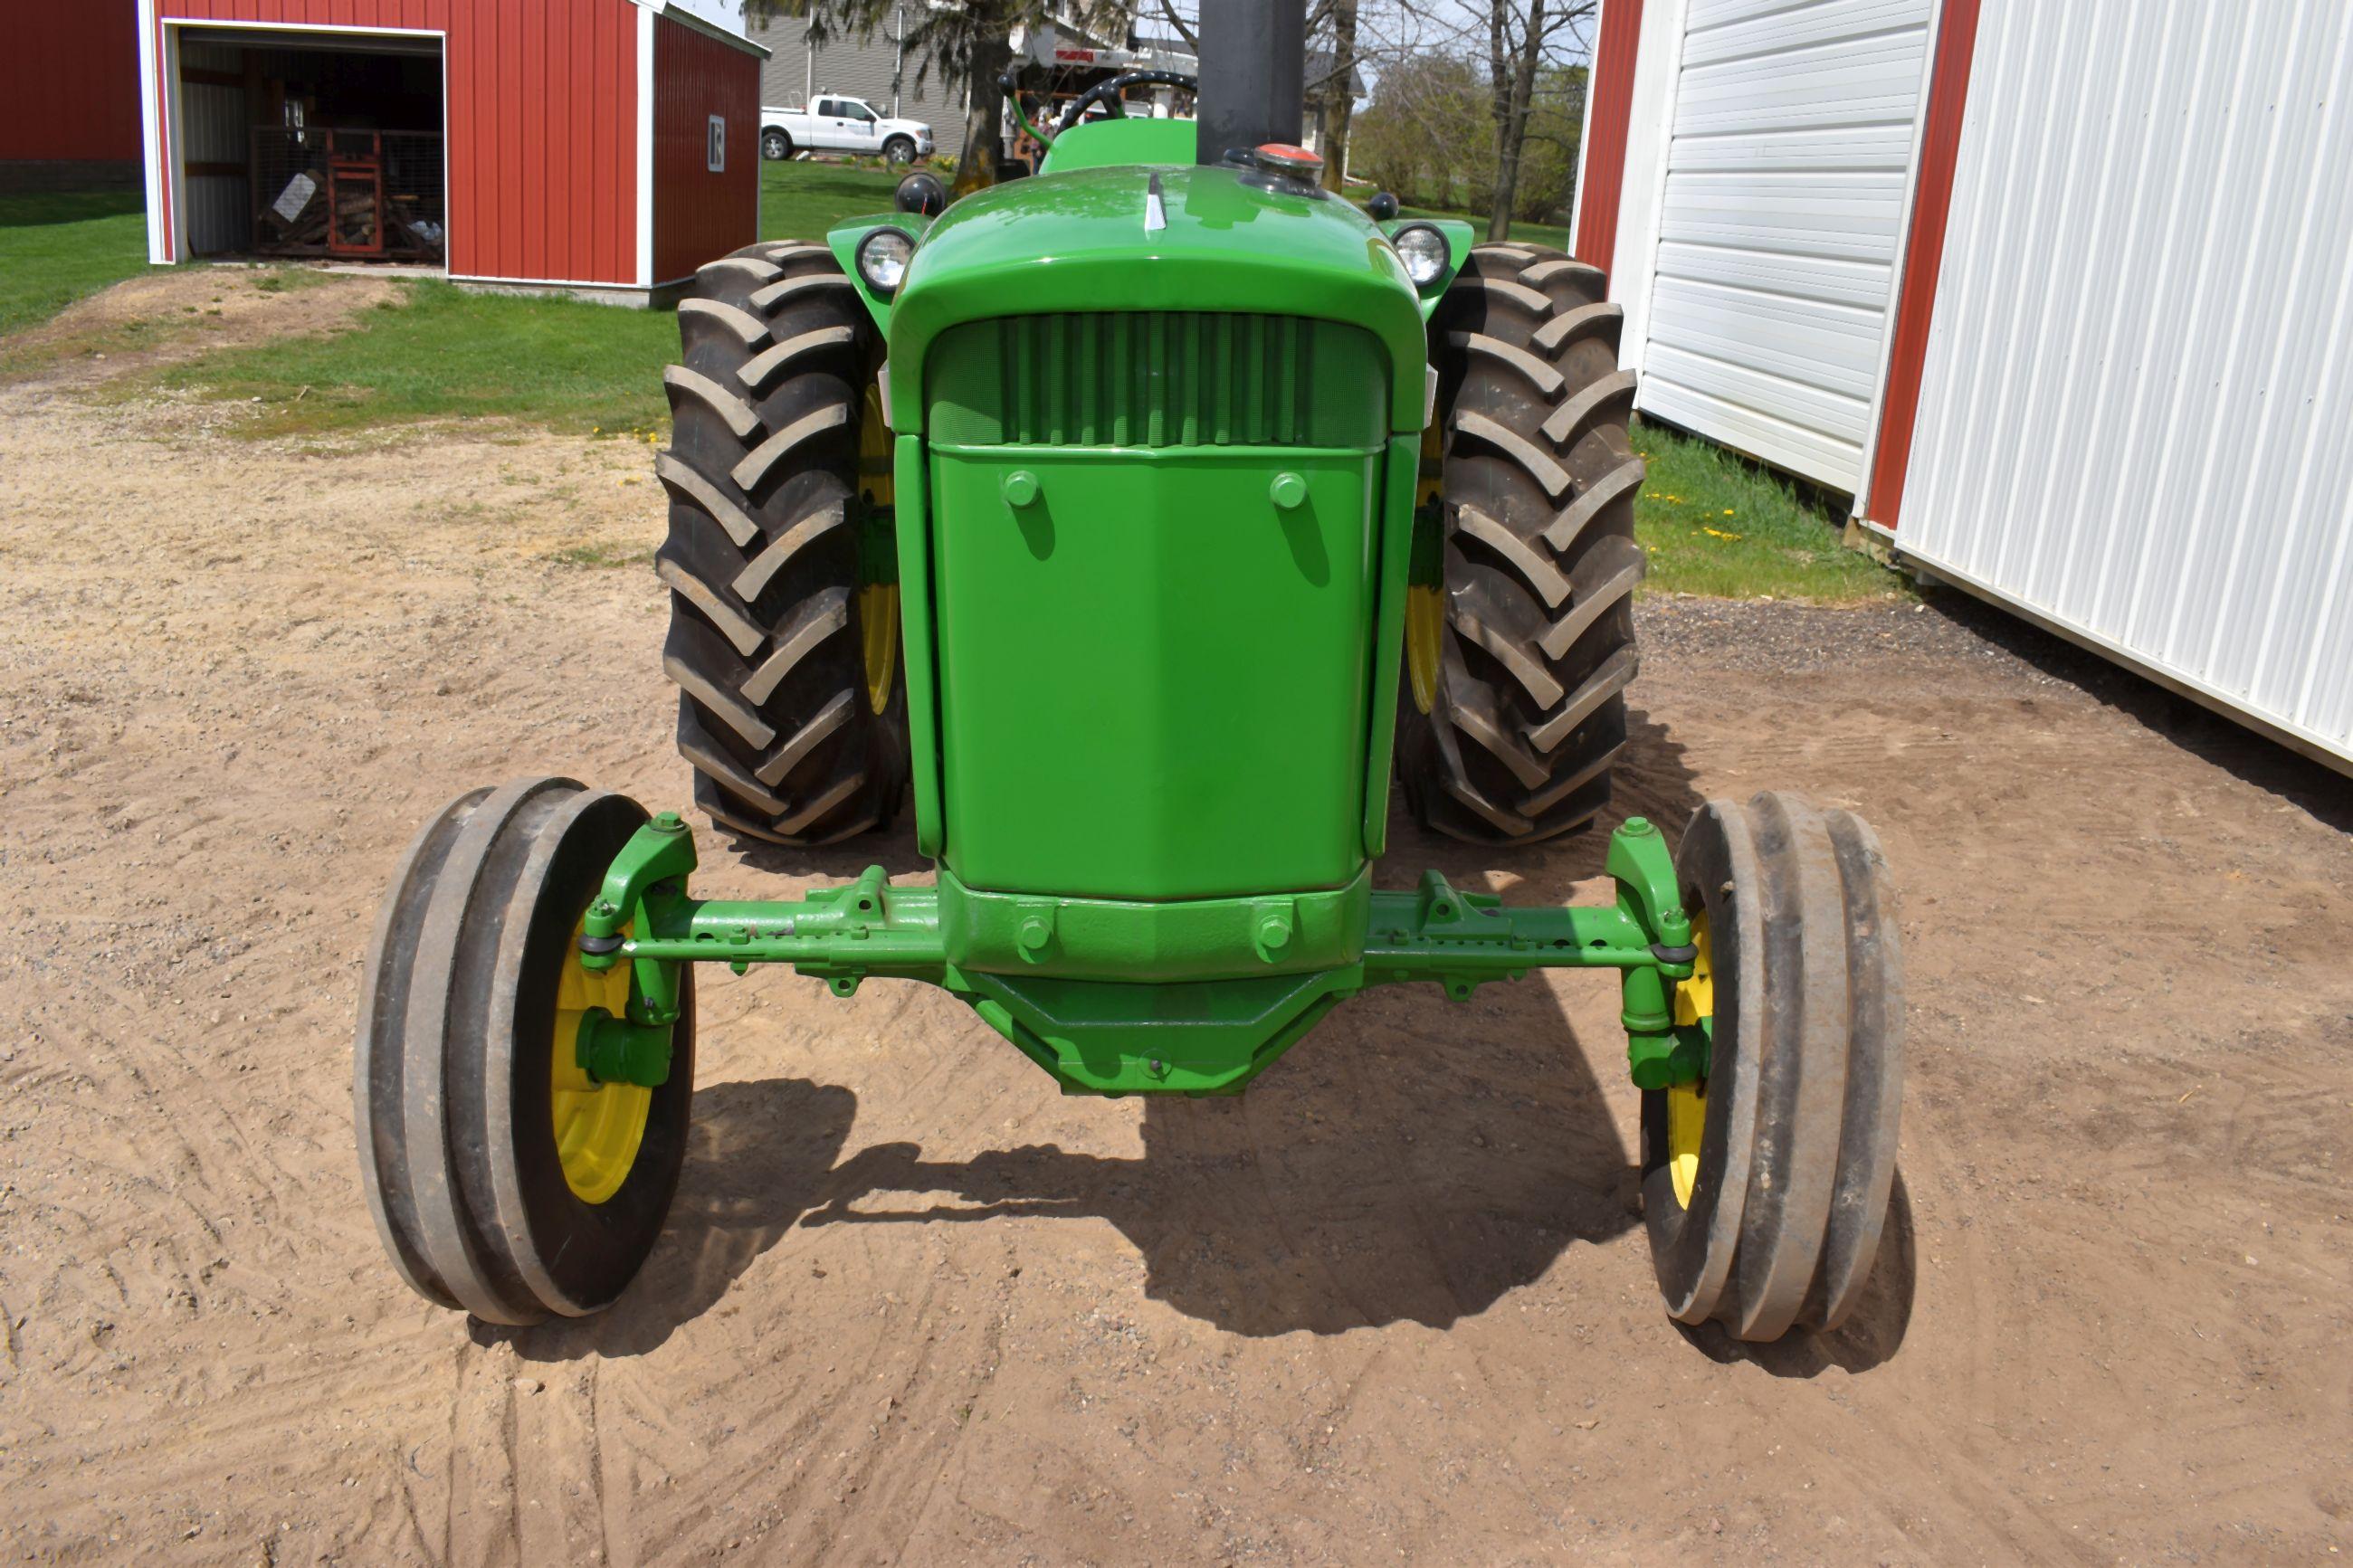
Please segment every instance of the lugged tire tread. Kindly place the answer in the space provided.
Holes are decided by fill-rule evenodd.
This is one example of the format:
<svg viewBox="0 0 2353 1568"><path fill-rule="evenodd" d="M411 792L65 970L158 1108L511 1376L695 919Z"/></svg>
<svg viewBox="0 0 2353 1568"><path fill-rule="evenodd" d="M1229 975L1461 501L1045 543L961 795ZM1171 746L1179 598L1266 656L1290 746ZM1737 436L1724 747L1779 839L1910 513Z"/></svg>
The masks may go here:
<svg viewBox="0 0 2353 1568"><path fill-rule="evenodd" d="M1426 826L1477 843L1532 842L1589 826L1609 804L1609 766L1627 741L1623 691L1637 669L1630 598L1643 569L1632 522L1644 469L1627 436L1633 379L1616 365L1622 311L1602 298L1599 271L1545 247L1479 244L1434 315L1430 341L1440 374L1447 611L1439 694L1429 715L1417 712L1405 682L1399 711L1398 769L1409 805Z"/></svg>
<svg viewBox="0 0 2353 1568"><path fill-rule="evenodd" d="M697 269L697 279L707 283L714 280L718 274L731 270L738 272L755 286L772 281L781 275L781 268L773 262L760 257L737 254L704 264Z"/></svg>
<svg viewBox="0 0 2353 1568"><path fill-rule="evenodd" d="M702 582L690 569L670 556L657 552L656 570L659 578L703 614L745 658L754 654L766 639L765 630L719 591Z"/></svg>
<svg viewBox="0 0 2353 1568"><path fill-rule="evenodd" d="M1548 363L1525 350L1487 334L1469 332L1449 333L1449 343L1459 350L1488 355L1510 366L1527 377L1540 394L1546 396L1557 395L1565 388L1565 382L1557 371Z"/></svg>
<svg viewBox="0 0 2353 1568"><path fill-rule="evenodd" d="M1542 426L1543 435L1556 447L1569 444L1584 426L1614 403L1622 401L1630 415L1637 384L1633 372L1621 371L1588 385L1561 405Z"/></svg>
<svg viewBox="0 0 2353 1568"><path fill-rule="evenodd" d="M749 495L763 489L778 464L810 439L828 431L849 424L853 412L849 406L836 405L817 410L760 440L731 471L731 479Z"/></svg>
<svg viewBox="0 0 2353 1568"><path fill-rule="evenodd" d="M855 286L846 275L837 270L831 273L807 273L783 279L755 290L748 297L752 308L772 316L797 296L817 291L844 290L855 294Z"/></svg>
<svg viewBox="0 0 2353 1568"><path fill-rule="evenodd" d="M735 335L747 348L765 342L770 335L767 325L756 316L736 306L720 300L691 298L681 301L678 308L682 331L690 321L703 320L715 321Z"/></svg>
<svg viewBox="0 0 2353 1568"><path fill-rule="evenodd" d="M672 452L657 454L656 477L691 500L724 530L738 546L749 544L760 532L758 526L742 505L723 495L715 483Z"/></svg>
<svg viewBox="0 0 2353 1568"><path fill-rule="evenodd" d="M749 837L788 845L825 844L889 822L903 792L908 760L902 681L881 715L867 700L859 598L859 405L883 349L854 289L824 245L767 241L699 272L700 296L681 306L682 363L665 375L675 412L673 445L656 463L670 498L670 531L656 561L672 606L662 665L680 692L679 752L695 768L695 801L714 823Z"/></svg>
<svg viewBox="0 0 2353 1568"><path fill-rule="evenodd" d="M738 381L755 395L764 395L777 374L787 365L807 354L828 349L849 349L854 346L858 336L855 327L843 325L818 329L779 342L750 358L737 373Z"/></svg>
<svg viewBox="0 0 2353 1568"><path fill-rule="evenodd" d="M1623 309L1616 302L1603 301L1577 308L1549 320L1532 337L1533 346L1547 354L1557 353L1566 343L1579 337L1608 329L1615 349L1622 327Z"/></svg>

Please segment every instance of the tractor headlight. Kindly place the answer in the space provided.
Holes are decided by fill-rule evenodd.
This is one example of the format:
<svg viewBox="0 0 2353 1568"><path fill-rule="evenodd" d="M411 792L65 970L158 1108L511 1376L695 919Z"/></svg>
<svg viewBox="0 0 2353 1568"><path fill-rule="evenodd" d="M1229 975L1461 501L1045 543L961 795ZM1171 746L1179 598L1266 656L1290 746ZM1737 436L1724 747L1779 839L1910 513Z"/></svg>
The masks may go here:
<svg viewBox="0 0 2353 1568"><path fill-rule="evenodd" d="M1426 224L1412 224L1399 229L1392 236L1391 242L1417 289L1427 289L1445 273L1450 258L1451 248L1445 237L1438 228Z"/></svg>
<svg viewBox="0 0 2353 1568"><path fill-rule="evenodd" d="M913 238L902 230L884 226L871 233L860 243L854 257L860 278L878 294L888 297L895 292L902 280L915 245Z"/></svg>

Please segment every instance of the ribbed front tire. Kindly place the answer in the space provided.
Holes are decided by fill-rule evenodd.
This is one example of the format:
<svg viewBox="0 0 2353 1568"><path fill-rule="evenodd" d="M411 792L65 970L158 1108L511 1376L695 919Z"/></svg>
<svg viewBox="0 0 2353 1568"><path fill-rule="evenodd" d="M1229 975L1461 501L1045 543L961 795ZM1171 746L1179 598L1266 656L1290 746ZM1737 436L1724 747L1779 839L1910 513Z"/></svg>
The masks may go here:
<svg viewBox="0 0 2353 1568"><path fill-rule="evenodd" d="M1398 765L1409 805L1424 826L1474 843L1535 843L1588 826L1609 800L1609 770L1627 737L1622 691L1637 668L1630 601L1645 563L1633 536L1633 508L1644 472L1628 440L1635 379L1617 368L1620 309L1602 300L1603 274L1553 249L1516 244L1479 244L1440 304L1431 326L1431 352L1440 374L1444 626L1421 647L1431 667L1402 683Z"/></svg>
<svg viewBox="0 0 2353 1568"><path fill-rule="evenodd" d="M1706 990L1714 1062L1694 1105L1699 1129L1682 1191L1672 1157L1679 1152L1670 1089L1643 1093L1643 1204L1654 1268L1670 1315L1687 1324L1715 1320L1742 1341L1773 1341L1794 1327L1836 1330L1858 1304L1885 1228L1897 1155L1903 1067L1904 989L1894 892L1879 841L1858 816L1769 791L1743 803L1709 801L1695 816L1680 844L1675 865L1686 909L1704 918L1711 973Z"/></svg>
<svg viewBox="0 0 2353 1568"><path fill-rule="evenodd" d="M907 764L902 682L868 679L864 613L888 597L861 595L860 437L866 395L883 351L852 284L823 245L789 241L755 246L701 268L695 291L678 310L684 362L665 371L674 437L656 468L670 497L670 533L656 560L673 607L663 667L681 690L677 743L695 771L695 801L716 825L754 838L793 845L830 843L888 824L904 790Z"/></svg>
<svg viewBox="0 0 2353 1568"><path fill-rule="evenodd" d="M520 1325L602 1310L628 1287L658 1241L683 1167L693 1081L692 965L683 967L667 1080L658 1088L595 1083L574 1062L580 1013L565 1009L584 982L575 935L612 860L648 818L633 800L552 777L471 791L448 805L420 832L394 876L364 964L354 1058L354 1115L364 1187L390 1261L420 1297L491 1322ZM626 1008L629 985L623 964L607 998ZM598 1183L583 1187L582 1155L603 1158Z"/></svg>

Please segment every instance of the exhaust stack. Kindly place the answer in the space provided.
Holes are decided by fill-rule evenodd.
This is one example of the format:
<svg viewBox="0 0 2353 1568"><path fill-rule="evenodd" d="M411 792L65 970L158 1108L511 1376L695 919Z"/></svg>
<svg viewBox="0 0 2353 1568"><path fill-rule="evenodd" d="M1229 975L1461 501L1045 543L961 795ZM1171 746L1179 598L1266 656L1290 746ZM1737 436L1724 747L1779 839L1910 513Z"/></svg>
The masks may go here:
<svg viewBox="0 0 2353 1568"><path fill-rule="evenodd" d="M1200 0L1197 162L1207 165L1220 163L1229 150L1296 142L1303 132L1305 0Z"/></svg>

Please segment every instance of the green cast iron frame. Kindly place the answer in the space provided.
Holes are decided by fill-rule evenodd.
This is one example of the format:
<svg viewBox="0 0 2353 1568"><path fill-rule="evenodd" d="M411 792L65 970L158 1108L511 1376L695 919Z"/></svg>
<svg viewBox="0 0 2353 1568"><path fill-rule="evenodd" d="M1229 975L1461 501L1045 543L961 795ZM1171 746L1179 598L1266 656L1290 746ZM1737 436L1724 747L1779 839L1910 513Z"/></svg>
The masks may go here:
<svg viewBox="0 0 2353 1568"><path fill-rule="evenodd" d="M1644 1089L1704 1079L1708 1067L1709 1026L1674 1024L1672 985L1691 977L1696 952L1664 837L1643 817L1630 818L1613 833L1605 862L1617 891L1609 905L1511 908L1493 895L1460 891L1432 870L1411 890L1371 890L1367 878L1340 891L1154 904L974 892L943 869L938 887L896 887L874 866L851 883L790 900L703 900L687 890L698 860L691 829L667 812L638 831L613 863L583 923L581 963L594 973L631 965L627 1018L591 1012L575 1043L580 1065L600 1079L659 1085L666 1078L683 963L785 964L847 998L868 978L908 979L938 985L965 1001L1070 1093L1237 1093L1340 1002L1374 985L1430 981L1461 1002L1480 984L1551 968L1618 970L1631 1079ZM1237 931L1245 931L1261 968L1238 974L1229 968Z"/></svg>

